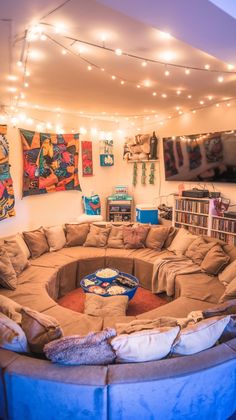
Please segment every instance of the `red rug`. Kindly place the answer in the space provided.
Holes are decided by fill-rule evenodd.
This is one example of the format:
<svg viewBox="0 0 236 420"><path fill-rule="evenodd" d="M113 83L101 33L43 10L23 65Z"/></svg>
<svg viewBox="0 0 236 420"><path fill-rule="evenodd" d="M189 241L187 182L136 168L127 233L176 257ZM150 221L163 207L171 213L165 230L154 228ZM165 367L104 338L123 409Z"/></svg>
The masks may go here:
<svg viewBox="0 0 236 420"><path fill-rule="evenodd" d="M127 311L127 315L134 316L150 310L154 309L167 303L165 299L156 295L145 289L139 287L136 292L135 296L133 298L129 303ZM70 309L79 312L83 313L84 309L85 292L80 288L78 288L69 293L65 296L58 300L59 305Z"/></svg>

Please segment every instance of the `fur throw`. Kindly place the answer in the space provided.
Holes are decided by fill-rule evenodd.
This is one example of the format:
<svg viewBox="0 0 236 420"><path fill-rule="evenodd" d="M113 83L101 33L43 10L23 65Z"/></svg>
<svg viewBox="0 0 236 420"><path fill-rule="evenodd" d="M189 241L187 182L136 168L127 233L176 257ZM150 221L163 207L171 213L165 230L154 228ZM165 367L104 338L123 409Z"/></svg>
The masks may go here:
<svg viewBox="0 0 236 420"><path fill-rule="evenodd" d="M116 330L108 328L100 332L90 333L86 336L82 337L78 335L69 336L54 341L45 345L44 348L44 352L47 358L53 362L68 365L105 365L113 362L116 356L108 340L110 338L116 336Z"/></svg>

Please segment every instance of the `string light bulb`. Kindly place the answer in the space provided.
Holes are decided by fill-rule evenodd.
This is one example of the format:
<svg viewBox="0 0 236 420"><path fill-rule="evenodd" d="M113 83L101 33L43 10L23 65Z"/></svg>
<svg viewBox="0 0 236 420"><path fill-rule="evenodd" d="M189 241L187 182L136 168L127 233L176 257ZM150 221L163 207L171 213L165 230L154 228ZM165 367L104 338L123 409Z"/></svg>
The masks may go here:
<svg viewBox="0 0 236 420"><path fill-rule="evenodd" d="M88 71L91 71L92 70L92 66L90 65L88 65L87 68Z"/></svg>
<svg viewBox="0 0 236 420"><path fill-rule="evenodd" d="M116 76L114 75L111 76L112 80L116 80Z"/></svg>
<svg viewBox="0 0 236 420"><path fill-rule="evenodd" d="M219 83L223 83L224 79L224 77L223 76L219 76L217 80L218 80Z"/></svg>
<svg viewBox="0 0 236 420"><path fill-rule="evenodd" d="M210 65L209 64L205 64L204 68L207 70L211 69L210 68Z"/></svg>
<svg viewBox="0 0 236 420"><path fill-rule="evenodd" d="M116 48L118 49L115 49L115 53L117 56L121 56L123 52L122 51L120 48Z"/></svg>
<svg viewBox="0 0 236 420"><path fill-rule="evenodd" d="M167 77L170 75L170 71L169 70L165 70L164 75L165 73L166 78Z"/></svg>
<svg viewBox="0 0 236 420"><path fill-rule="evenodd" d="M176 92L177 95L180 95L181 93L180 89L179 91L178 89Z"/></svg>
<svg viewBox="0 0 236 420"><path fill-rule="evenodd" d="M190 69L185 69L185 74L188 75L190 74Z"/></svg>
<svg viewBox="0 0 236 420"><path fill-rule="evenodd" d="M17 61L17 66L20 67L24 66L23 65L23 62L20 60Z"/></svg>
<svg viewBox="0 0 236 420"><path fill-rule="evenodd" d="M142 61L141 65L142 67L146 67L147 65L147 61Z"/></svg>

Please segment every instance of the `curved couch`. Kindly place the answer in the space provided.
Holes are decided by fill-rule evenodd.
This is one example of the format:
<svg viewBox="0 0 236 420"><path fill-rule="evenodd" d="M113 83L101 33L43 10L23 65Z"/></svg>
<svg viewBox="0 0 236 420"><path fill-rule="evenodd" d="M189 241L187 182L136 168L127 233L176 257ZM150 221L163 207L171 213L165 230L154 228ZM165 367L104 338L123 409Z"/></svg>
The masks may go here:
<svg viewBox="0 0 236 420"><path fill-rule="evenodd" d="M49 361L17 354L6 350L0 350L0 419L69 419L135 419L138 415L139 419L227 419L236 411L236 338L228 342L194 355L143 363L116 364L107 366L68 366L54 365ZM143 287L150 288L153 262L158 255L156 251L148 249L135 250L73 247L42 255L31 262L30 266L18 276L18 288L14 291L1 288L0 293L9 297L23 305L55 317L59 322L65 335L78 334L84 335L91 331L99 331L118 322L128 322L135 317L94 317L72 311L57 305L56 300L79 286L80 279L89 273L106 266L115 267L123 271L135 274ZM223 292L224 288L217 278L200 273L189 276L178 275L176 281L175 299L169 303L137 317L149 319L167 315L177 317L185 317L191 310L202 310L215 306ZM236 252L234 247L226 246L225 249L234 260Z"/></svg>

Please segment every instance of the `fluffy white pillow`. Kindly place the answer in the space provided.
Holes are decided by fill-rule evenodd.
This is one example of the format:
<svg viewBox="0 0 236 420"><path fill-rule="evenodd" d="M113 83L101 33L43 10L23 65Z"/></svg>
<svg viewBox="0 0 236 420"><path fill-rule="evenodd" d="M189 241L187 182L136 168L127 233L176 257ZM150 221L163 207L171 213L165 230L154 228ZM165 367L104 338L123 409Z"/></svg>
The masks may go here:
<svg viewBox="0 0 236 420"><path fill-rule="evenodd" d="M198 236L196 235L191 234L189 231L183 228L180 228L177 233L170 245L167 249L170 251L174 252L177 255L183 255L189 246Z"/></svg>
<svg viewBox="0 0 236 420"><path fill-rule="evenodd" d="M172 328L164 327L156 329L150 330L145 330L137 332L130 334L122 334L112 339L111 344L113 349L116 353L116 362L142 362L163 359L170 351L173 343L181 327L177 326Z"/></svg>
<svg viewBox="0 0 236 420"><path fill-rule="evenodd" d="M11 319L4 315L5 314L0 313L0 348L1 348L14 351L23 353L29 351L28 345L25 333L19 325Z"/></svg>
<svg viewBox="0 0 236 420"><path fill-rule="evenodd" d="M64 247L66 243L66 239L64 231L63 226L59 225L58 226L54 226L46 228L44 228L44 231L50 248L50 252L56 251Z"/></svg>

